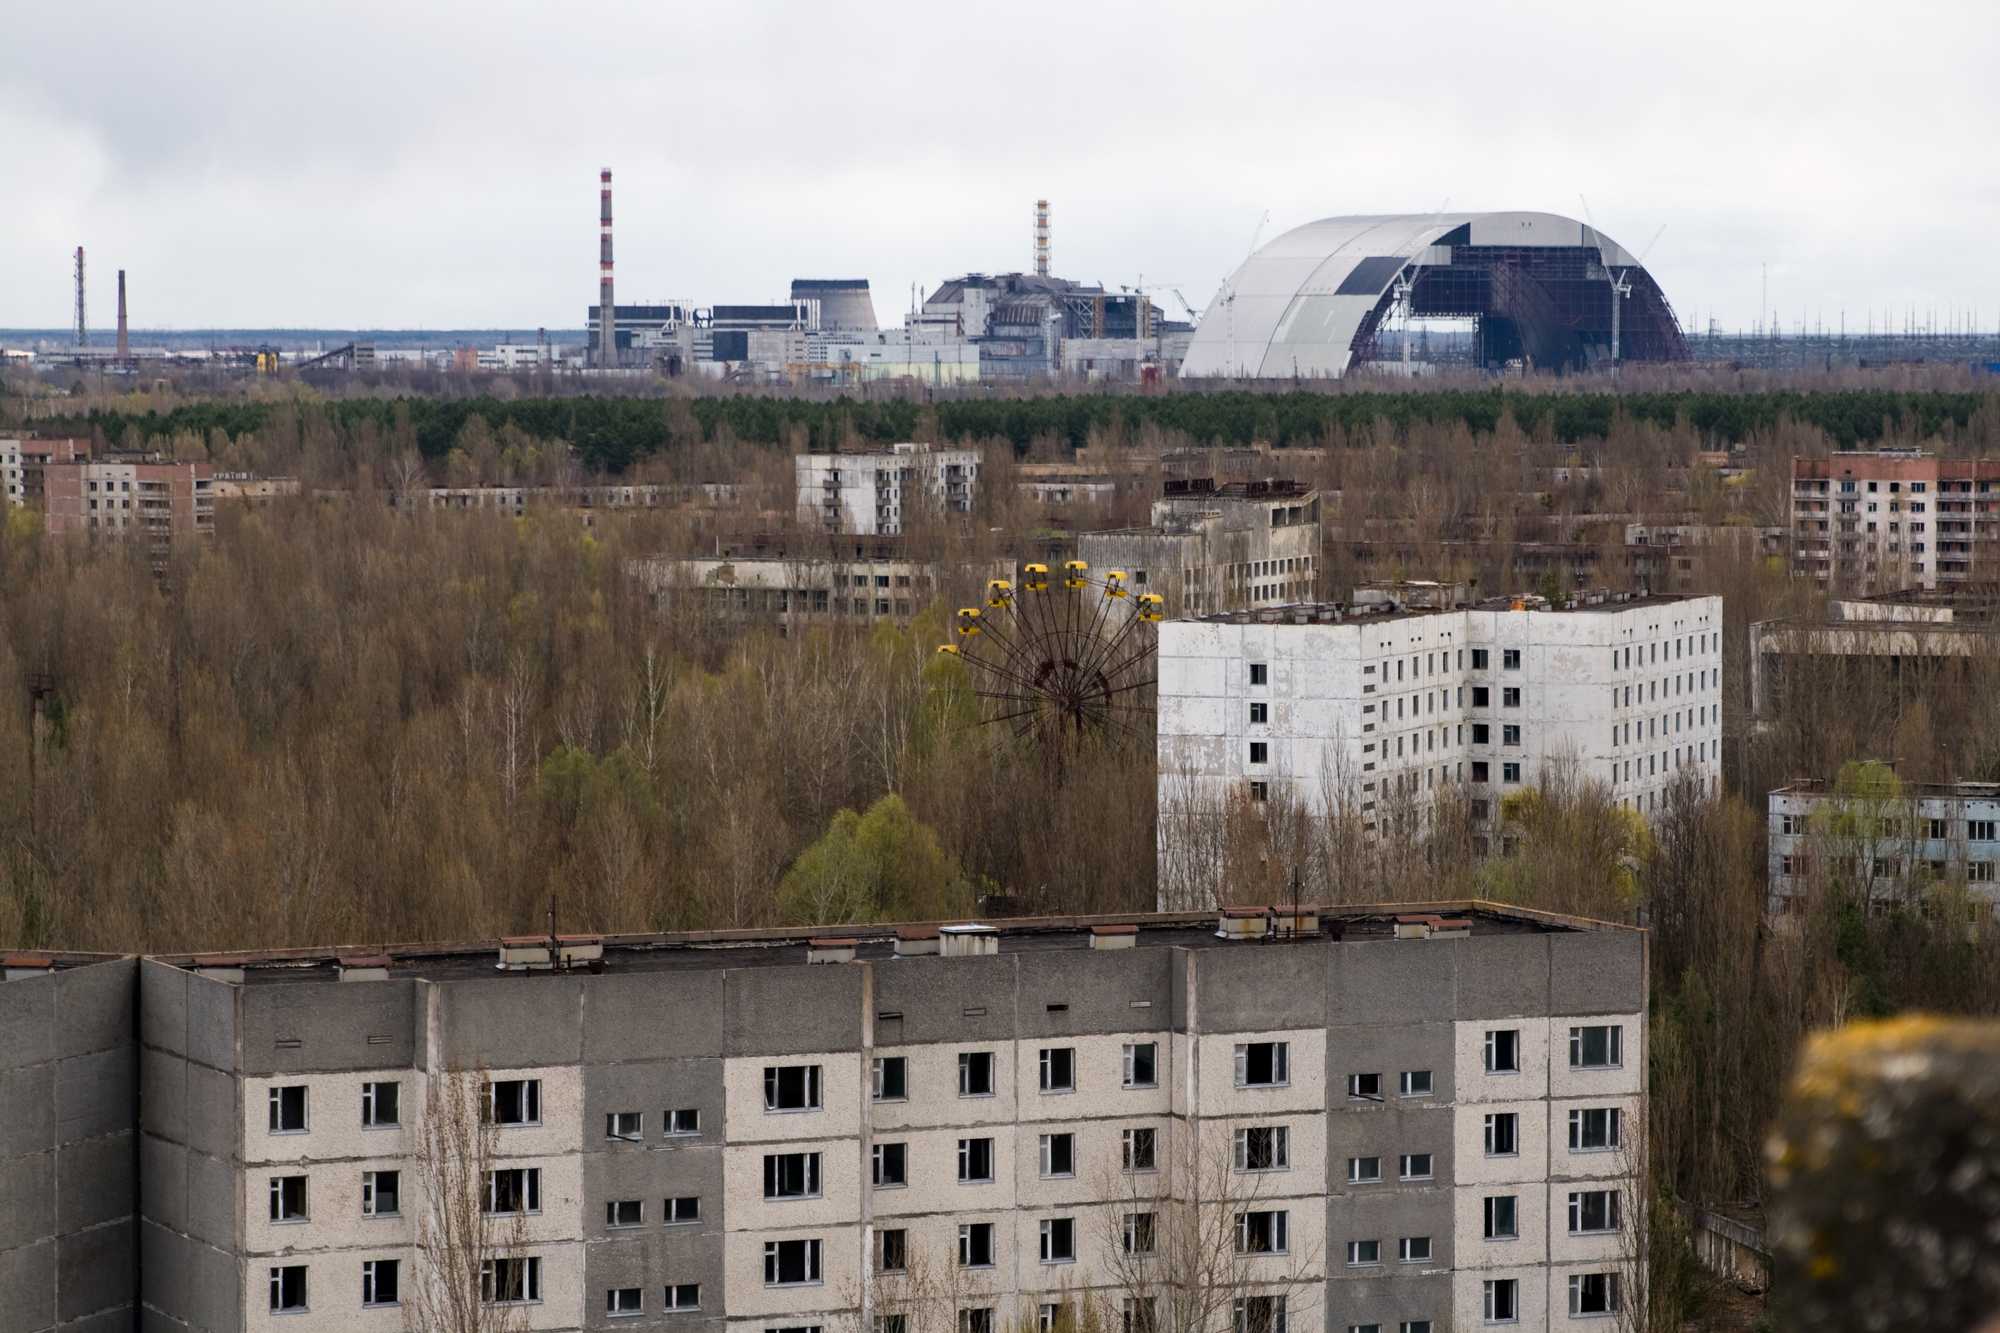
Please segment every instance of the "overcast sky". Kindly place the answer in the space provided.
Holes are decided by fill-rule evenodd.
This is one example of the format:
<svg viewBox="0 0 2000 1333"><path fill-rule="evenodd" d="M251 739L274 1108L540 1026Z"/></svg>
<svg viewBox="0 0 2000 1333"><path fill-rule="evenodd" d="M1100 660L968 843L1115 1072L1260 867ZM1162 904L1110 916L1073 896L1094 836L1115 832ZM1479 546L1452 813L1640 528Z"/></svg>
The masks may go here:
<svg viewBox="0 0 2000 1333"><path fill-rule="evenodd" d="M88 250L94 328L115 322L115 270L126 268L138 327L578 327L596 294L597 171L615 170L619 300L677 296L701 305L783 299L792 277L868 277L882 322L898 322L914 282L1030 267L1033 200L1052 200L1056 272L1106 284L1171 284L1204 307L1270 213L1263 240L1315 218L1350 213L1517 209L1583 214L1636 253L1665 225L1646 262L1689 324L1747 325L1758 317L1762 265L1780 318L1861 324L1892 306L1970 309L1992 330L2000 315L2000 3L1490 2L1366 4L701 3L50 3L0 0L0 327L63 327L71 321L73 248Z"/></svg>

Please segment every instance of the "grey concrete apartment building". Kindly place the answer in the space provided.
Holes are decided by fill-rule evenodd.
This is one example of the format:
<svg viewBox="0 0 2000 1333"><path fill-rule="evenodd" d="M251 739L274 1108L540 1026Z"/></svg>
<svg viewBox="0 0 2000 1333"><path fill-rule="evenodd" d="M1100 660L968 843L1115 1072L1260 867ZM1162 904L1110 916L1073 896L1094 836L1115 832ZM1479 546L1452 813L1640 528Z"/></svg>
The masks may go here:
<svg viewBox="0 0 2000 1333"><path fill-rule="evenodd" d="M1062 1310L1091 1292L1134 1333L1164 1323L1208 1237L1219 1237L1215 1333L1426 1332L1494 1325L1572 1328L1631 1309L1638 1294L1631 1236L1644 1109L1646 935L1635 929L1477 903L1288 912L1283 909L853 929L845 940L783 930L397 947L384 957L295 950L230 958L30 959L5 986L7 1174L48 1205L33 1220L16 1211L0 1255L0 1327L243 1330L402 1329L431 1261L421 1248L441 1177L424 1144L450 1088L476 1085L483 1124L477 1207L497 1240L469 1282L527 1329L679 1328L691 1333L984 1333L1063 1326Z"/></svg>

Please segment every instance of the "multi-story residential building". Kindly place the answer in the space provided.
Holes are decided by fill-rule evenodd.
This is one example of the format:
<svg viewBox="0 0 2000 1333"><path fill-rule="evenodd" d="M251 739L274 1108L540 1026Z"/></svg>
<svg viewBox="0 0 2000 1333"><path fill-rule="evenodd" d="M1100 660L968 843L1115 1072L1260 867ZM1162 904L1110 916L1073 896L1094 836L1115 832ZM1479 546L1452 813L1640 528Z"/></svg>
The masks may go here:
<svg viewBox="0 0 2000 1333"><path fill-rule="evenodd" d="M1913 588L1861 598L1829 598L1823 614L1752 623L1748 637L1753 717L1765 721L1779 713L1788 692L1798 691L1809 707L1818 707L1825 694L1871 674L1885 681L1917 671L1970 686L1992 654L1993 622L2000 609L2000 596L1993 583L1967 584L1953 581L1929 589Z"/></svg>
<svg viewBox="0 0 2000 1333"><path fill-rule="evenodd" d="M89 458L91 440L87 437L42 438L27 436L0 440L0 492L9 504L20 506L45 502L46 469L52 464L66 464Z"/></svg>
<svg viewBox="0 0 2000 1333"><path fill-rule="evenodd" d="M1290 480L1217 483L1208 478L1166 480L1163 497L1153 503L1150 526L1078 534L1078 554L1094 571L1116 570L1129 574L1133 586L1162 596L1169 616L1269 607L1315 599L1321 531L1319 494L1314 489Z"/></svg>
<svg viewBox="0 0 2000 1333"><path fill-rule="evenodd" d="M690 557L658 556L632 561L632 572L662 604L678 597L695 597L721 614L771 615L781 624L828 617L905 618L923 610L942 590L940 564L906 558L899 540L891 537L848 538L836 537L787 542L779 537L733 542L716 556ZM1012 564L1004 562L989 571L989 577L1012 578Z"/></svg>
<svg viewBox="0 0 2000 1333"><path fill-rule="evenodd" d="M898 535L926 509L938 514L962 514L971 512L982 454L978 449L936 449L922 443L899 443L884 451L801 454L795 457L799 519L812 530L830 533Z"/></svg>
<svg viewBox="0 0 2000 1333"><path fill-rule="evenodd" d="M1259 613L1227 613L1160 625L1157 764L1161 777L1161 856L1172 858L1170 803L1191 801L1220 810L1234 799L1287 799L1320 814L1337 807L1359 810L1370 832L1391 795L1422 806L1440 789L1469 790L1476 819L1490 817L1489 800L1540 782L1560 763L1580 778L1606 783L1619 807L1656 811L1670 782L1689 777L1711 791L1719 784L1721 598L1595 593L1556 610L1538 598L1496 599L1450 609L1322 605Z"/></svg>
<svg viewBox="0 0 2000 1333"><path fill-rule="evenodd" d="M1935 885L1962 886L1975 922L1993 918L2000 891L2000 783L1900 784L1892 795L1846 796L1818 781L1802 781L1768 794L1768 913L1773 920L1794 929L1801 924L1809 898L1820 887L1838 879L1851 892L1884 902L1920 903Z"/></svg>
<svg viewBox="0 0 2000 1333"><path fill-rule="evenodd" d="M158 455L113 453L97 459L47 464L43 469L45 528L52 537L78 531L147 540L155 565L162 563L173 546L214 535L213 466L207 462L172 462Z"/></svg>
<svg viewBox="0 0 2000 1333"><path fill-rule="evenodd" d="M1912 447L1838 453L1828 458L1794 459L1792 493L1793 575L1815 579L1836 592L1871 593L1945 586L1975 578L1992 581L2000 548L2000 497L1990 494L2000 482L2000 460L1942 459Z"/></svg>
<svg viewBox="0 0 2000 1333"><path fill-rule="evenodd" d="M535 1329L691 1326L714 1330L1046 1326L1087 1293L1140 1329L1163 1303L1197 1298L1245 1331L1384 1326L1417 1333L1500 1321L1534 1327L1641 1306L1630 1234L1644 1177L1645 934L1630 928L1471 903L1405 909L1276 909L855 930L852 938L816 938L814 929L420 946L368 958L308 951L102 963L110 991L79 1015L140 1044L138 1081L104 1089L93 1113L142 1141L93 1177L59 1175L36 1197L57 1217L86 1200L139 1200L141 1244L120 1251L150 1327L398 1329L442 1262L463 1292ZM63 1277L0 1268L0 1301L47 1328ZM44 1006L79 968L0 986L9 1006ZM27 1110L63 1088L8 1079ZM8 1062L26 1069L37 1054L9 1045ZM437 1245L445 1221L461 1227L457 1246Z"/></svg>

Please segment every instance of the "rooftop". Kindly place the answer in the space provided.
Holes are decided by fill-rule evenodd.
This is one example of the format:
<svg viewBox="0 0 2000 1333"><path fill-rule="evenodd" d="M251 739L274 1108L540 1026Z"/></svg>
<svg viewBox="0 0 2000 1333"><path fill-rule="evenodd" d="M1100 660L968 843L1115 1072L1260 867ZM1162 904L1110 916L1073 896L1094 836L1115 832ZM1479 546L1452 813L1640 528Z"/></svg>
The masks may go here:
<svg viewBox="0 0 2000 1333"><path fill-rule="evenodd" d="M1181 618L1202 623L1229 624L1273 623L1279 624L1342 623L1365 620L1369 623L1443 613L1449 610L1510 611L1547 611L1555 614L1619 612L1649 606L1664 606L1698 599L1708 594L1630 593L1597 590L1578 593L1568 606L1556 611L1539 595L1485 598L1474 602L1454 603L1451 607L1413 606L1398 601L1345 603L1301 602L1276 607L1228 611ZM1411 584L1412 589L1428 589L1445 585Z"/></svg>
<svg viewBox="0 0 2000 1333"><path fill-rule="evenodd" d="M378 975L441 981L487 979L503 969L500 951L572 950L579 958L569 971L622 973L806 965L813 947L851 940L856 961L890 962L897 957L897 940L932 939L956 926L994 937L999 954L1091 950L1093 936L1134 934L1102 927L1136 927L1134 947L1233 948L1260 947L1331 947L1397 938L1397 918L1425 914L1470 919L1472 936L1510 935L1635 929L1626 925L1592 921L1480 901L1359 905L1317 909L1320 931L1296 939L1225 940L1217 931L1223 917L1243 910L1002 919L979 922L831 925L668 934L587 936L522 937L494 940L251 951L227 955L159 955L158 961L185 968L240 970L245 985L337 981L344 966L386 970ZM1288 907L1250 908L1252 914L1288 916Z"/></svg>

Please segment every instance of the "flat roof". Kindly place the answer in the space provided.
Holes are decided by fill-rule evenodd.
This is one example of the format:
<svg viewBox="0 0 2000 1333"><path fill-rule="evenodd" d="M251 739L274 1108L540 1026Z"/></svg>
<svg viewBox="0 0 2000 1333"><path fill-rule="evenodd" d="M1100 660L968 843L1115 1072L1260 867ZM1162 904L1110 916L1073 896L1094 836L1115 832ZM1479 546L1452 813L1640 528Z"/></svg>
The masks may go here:
<svg viewBox="0 0 2000 1333"><path fill-rule="evenodd" d="M1217 612L1179 618L1188 622L1222 624L1331 624L1376 623L1460 611L1508 611L1514 597L1493 597L1470 603L1454 604L1452 608L1398 606L1395 611L1375 610L1379 603L1348 604L1327 602L1298 602L1269 607ZM1572 604L1558 612L1544 606L1523 608L1555 614L1578 612L1615 612L1650 606L1662 606L1707 598L1718 594L1647 594L1632 594L1621 600L1606 599ZM1432 588L1445 585L1414 583L1406 585L1413 588ZM1390 585L1378 583L1361 586L1379 589Z"/></svg>
<svg viewBox="0 0 2000 1333"><path fill-rule="evenodd" d="M933 932L953 924L992 928L1001 954L1089 950L1094 927L1136 926L1136 947L1233 948L1287 946L1287 939L1229 941L1216 934L1222 908L1198 912L999 919L979 921L826 925L762 929L603 936L603 970L620 974L806 964L813 939L853 938L856 961L891 961L898 934ZM501 941L493 940L239 951L224 958L211 954L156 955L154 960L178 967L214 966L241 967L246 984L337 982L342 964L387 967L389 976L440 981L485 979L496 975ZM1343 943L1392 940L1398 916L1441 915L1470 918L1473 936L1510 935L1638 929L1630 925L1577 918L1477 900L1319 907L1323 933L1297 940L1298 946L1333 947ZM1268 909L1284 916L1290 908L1281 902ZM1328 924L1338 923L1341 939L1334 939Z"/></svg>

